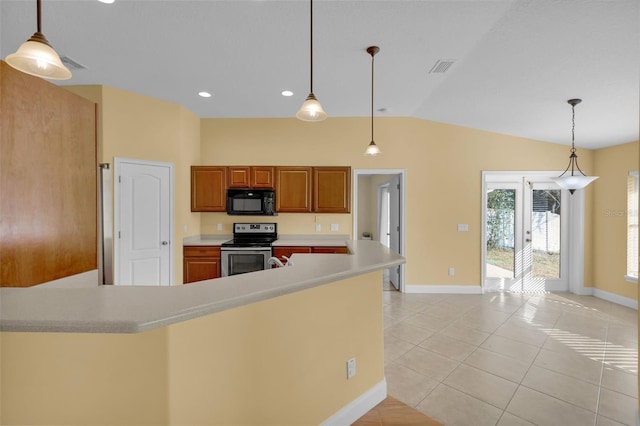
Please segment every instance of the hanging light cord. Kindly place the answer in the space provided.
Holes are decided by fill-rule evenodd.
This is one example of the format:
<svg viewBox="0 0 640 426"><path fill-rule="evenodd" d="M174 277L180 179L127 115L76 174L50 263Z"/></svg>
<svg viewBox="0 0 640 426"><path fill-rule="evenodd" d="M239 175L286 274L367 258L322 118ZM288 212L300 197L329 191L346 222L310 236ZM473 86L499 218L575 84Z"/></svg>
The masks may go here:
<svg viewBox="0 0 640 426"><path fill-rule="evenodd" d="M570 152L570 159L569 164L565 170L561 175L562 176L571 168L571 176L573 176L576 168L583 176L586 176L584 172L580 168L578 164L578 157L576 153L575 142L575 105L581 101L579 100L571 100L567 101L572 105L572 144Z"/></svg>
<svg viewBox="0 0 640 426"><path fill-rule="evenodd" d="M40 33L41 33L41 0L37 0L37 32Z"/></svg>
<svg viewBox="0 0 640 426"><path fill-rule="evenodd" d="M313 0L310 0L310 93L313 94Z"/></svg>
<svg viewBox="0 0 640 426"><path fill-rule="evenodd" d="M374 57L375 53L374 52L370 52L372 58L371 67L371 141L374 141Z"/></svg>

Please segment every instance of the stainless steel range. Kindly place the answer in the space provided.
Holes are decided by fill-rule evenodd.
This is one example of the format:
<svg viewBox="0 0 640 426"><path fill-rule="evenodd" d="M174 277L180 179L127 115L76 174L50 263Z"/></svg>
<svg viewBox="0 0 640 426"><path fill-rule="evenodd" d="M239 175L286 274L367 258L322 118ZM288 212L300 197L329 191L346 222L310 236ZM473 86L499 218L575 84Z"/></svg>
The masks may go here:
<svg viewBox="0 0 640 426"><path fill-rule="evenodd" d="M234 223L233 239L222 244L221 247L221 274L223 277L262 270L270 268L268 260L272 255L272 244L277 238L277 223Z"/></svg>

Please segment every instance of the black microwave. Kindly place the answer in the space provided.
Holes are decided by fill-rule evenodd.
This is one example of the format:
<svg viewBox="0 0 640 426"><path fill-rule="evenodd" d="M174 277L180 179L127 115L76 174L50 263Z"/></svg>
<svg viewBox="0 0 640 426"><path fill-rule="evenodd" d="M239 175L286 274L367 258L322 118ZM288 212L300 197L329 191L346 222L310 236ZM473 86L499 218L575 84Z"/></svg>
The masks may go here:
<svg viewBox="0 0 640 426"><path fill-rule="evenodd" d="M263 189L227 189L227 215L244 215L267 216L275 216L275 191Z"/></svg>

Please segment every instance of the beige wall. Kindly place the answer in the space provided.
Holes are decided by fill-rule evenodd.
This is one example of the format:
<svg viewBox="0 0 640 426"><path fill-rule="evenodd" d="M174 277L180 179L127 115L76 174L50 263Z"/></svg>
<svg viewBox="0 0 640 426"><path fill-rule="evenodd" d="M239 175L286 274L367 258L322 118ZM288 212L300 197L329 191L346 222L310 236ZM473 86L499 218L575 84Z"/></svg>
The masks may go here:
<svg viewBox="0 0 640 426"><path fill-rule="evenodd" d="M367 274L147 332L129 335L48 333L1 333L0 362L1 379L0 424L131 425L175 425L250 424L307 425L320 423L384 380L381 271ZM356 377L346 379L346 361L353 357L357 360Z"/></svg>
<svg viewBox="0 0 640 426"><path fill-rule="evenodd" d="M99 104L99 162L107 162L113 166L115 157L173 163L174 167L174 188L175 206L174 211L175 229L173 240L175 266L174 277L176 285L183 282L182 239L186 236L200 234L200 214L190 212L190 166L199 162L200 156L200 119L180 105L105 86L68 86L66 88Z"/></svg>
<svg viewBox="0 0 640 426"><path fill-rule="evenodd" d="M633 299L637 298L637 284L627 282L624 277L626 273L627 203L627 177L630 171L638 171L639 143L636 142L598 150L594 152L595 173L599 178L594 185L593 227L594 231L593 258L598 260L594 262L594 288L610 292Z"/></svg>
<svg viewBox="0 0 640 426"><path fill-rule="evenodd" d="M202 119L201 164L223 165L236 163L286 165L346 165L356 169L406 169L407 285L481 285L481 174L482 170L564 170L568 162L569 147L412 118L381 118L376 120L376 140L384 154L378 157L364 157L363 152L369 140L366 135L368 122L366 118L332 118L320 123L307 123L292 118L280 119ZM314 215L279 215L281 233L314 233ZM216 223L232 223L234 219L221 215L202 215L202 231L214 233ZM588 172L593 172L593 152L579 149L580 165ZM351 232L351 215L332 215L334 220L345 216L339 230ZM457 233L457 223L469 223L470 233ZM591 283L591 262L586 262L585 283ZM590 247L591 227L586 230L585 242ZM590 187L586 196L587 210L591 209ZM448 266L455 267L456 276L448 276Z"/></svg>
<svg viewBox="0 0 640 426"><path fill-rule="evenodd" d="M176 191L176 243L186 236L200 234L231 234L234 218L222 213L191 213L189 206L189 166L193 164L229 165L238 164L265 165L346 165L356 169L405 169L407 173L407 247L407 285L479 285L481 281L481 171L564 170L568 161L569 148L565 146L411 118L378 118L376 122L376 138L383 151L380 157L365 157L362 153L368 142L367 133L369 124L366 118L333 118L320 123L307 123L294 119L199 119L182 107L171 103L104 86L67 87L100 105L99 161L112 162L114 156L175 163ZM585 285L636 299L635 292L624 282L610 279L607 273L612 250L624 250L625 245L609 238L607 228L616 220L603 217L603 210L621 203L619 197L612 201L612 176L619 172L618 160L628 162L633 156L624 145L596 151L578 150L581 166L585 172L602 176L586 189L585 234ZM315 223L321 223L322 234L352 234L352 214L282 214L274 218L283 234L315 234ZM182 251L175 243L176 283L182 283ZM470 233L457 233L457 223L469 223ZM456 276L447 276L448 266L456 268ZM339 224L338 232L329 231L332 223ZM609 249L598 246L603 240ZM217 230L217 224L223 225L222 231Z"/></svg>

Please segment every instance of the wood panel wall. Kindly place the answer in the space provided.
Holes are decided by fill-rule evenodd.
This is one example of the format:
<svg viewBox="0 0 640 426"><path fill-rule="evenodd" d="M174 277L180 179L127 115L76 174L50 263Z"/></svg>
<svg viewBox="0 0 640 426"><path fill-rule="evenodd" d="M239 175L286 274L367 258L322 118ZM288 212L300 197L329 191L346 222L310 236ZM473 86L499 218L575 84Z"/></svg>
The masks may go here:
<svg viewBox="0 0 640 426"><path fill-rule="evenodd" d="M20 72L0 60L0 286L25 287L84 272L97 269L97 196L96 105L49 82Z"/></svg>

